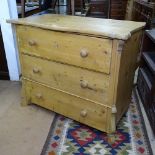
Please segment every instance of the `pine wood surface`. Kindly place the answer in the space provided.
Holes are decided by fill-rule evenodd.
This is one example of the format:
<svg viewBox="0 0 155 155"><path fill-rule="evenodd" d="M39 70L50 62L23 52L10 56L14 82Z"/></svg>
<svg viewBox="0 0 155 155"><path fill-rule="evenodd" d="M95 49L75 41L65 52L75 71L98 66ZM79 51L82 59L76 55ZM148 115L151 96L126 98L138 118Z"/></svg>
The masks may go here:
<svg viewBox="0 0 155 155"><path fill-rule="evenodd" d="M70 94L74 94L82 97L88 99L92 100L96 102L99 102L106 105L109 105L108 100L108 96L107 92L109 88L109 77L108 75L97 72L93 72L85 69L79 68L75 68L77 67L62 64L33 57L32 56L22 55L23 63L23 76L32 80L47 84L49 86L54 88L63 90L70 93Z"/></svg>
<svg viewBox="0 0 155 155"><path fill-rule="evenodd" d="M83 33L71 33L71 31L63 33L61 27L59 32L54 30L50 30L49 28L45 29L47 20L44 24L44 29L37 28L40 26L28 26L29 22L24 26L17 22L16 25L17 38L20 54L21 67L23 75L22 100L23 105L34 103L51 110L103 131L110 133L115 132L117 123L128 107L131 95L133 82L134 73L137 63L137 55L139 51L139 45L141 40L142 28L141 22L138 27L131 28L136 33L132 33L128 40L123 40L105 37L99 37L99 35L87 35ZM81 49L85 49L86 52L81 53ZM111 23L116 31L116 25ZM125 20L120 22L124 25ZM55 21L49 24L54 25ZM92 20L92 25L94 24L94 20ZM73 17L73 21L77 21ZM99 30L102 34L102 29Z"/></svg>
<svg viewBox="0 0 155 155"><path fill-rule="evenodd" d="M44 30L37 28L30 27L26 26L18 26L17 31L19 39L20 51L20 52L29 54L49 59L55 61L69 64L93 70L103 72L109 74L110 68L111 58L112 40L110 40L94 37L89 37L80 35L64 33L57 32ZM87 55L82 56L81 53L85 54Z"/></svg>
<svg viewBox="0 0 155 155"><path fill-rule="evenodd" d="M61 15L57 15L51 14L53 15L45 14L47 15L37 16L33 16L25 18L21 18L17 20L8 20L8 22L16 24L33 26L35 27L39 27L43 29L47 29L57 31L67 32L78 33L88 35L92 35L102 37L106 37L115 39L119 39L126 40L130 38L133 33L141 29L145 26L145 22L124 21L120 20L104 19L86 17L82 17Z"/></svg>
<svg viewBox="0 0 155 155"><path fill-rule="evenodd" d="M134 77L135 71L138 66L138 55L140 47L140 44L142 36L142 31L140 31L132 35L132 38L129 39L124 46L119 63L120 63L120 65L118 73L118 77L116 93L116 97L115 101L117 109L116 120L118 122L124 113L126 111L127 111L129 103L131 102L131 93L132 93Z"/></svg>
<svg viewBox="0 0 155 155"><path fill-rule="evenodd" d="M108 107L104 107L103 105L87 101L88 100L82 100L78 97L73 96L62 92L62 91L55 90L51 88L40 83L37 83L33 81L23 79L26 92L26 93L29 98L29 103L34 103L56 112L74 119L78 121L83 123L88 124L93 127L96 128L96 127L101 130L107 131L108 126L107 117L107 116L109 109Z"/></svg>

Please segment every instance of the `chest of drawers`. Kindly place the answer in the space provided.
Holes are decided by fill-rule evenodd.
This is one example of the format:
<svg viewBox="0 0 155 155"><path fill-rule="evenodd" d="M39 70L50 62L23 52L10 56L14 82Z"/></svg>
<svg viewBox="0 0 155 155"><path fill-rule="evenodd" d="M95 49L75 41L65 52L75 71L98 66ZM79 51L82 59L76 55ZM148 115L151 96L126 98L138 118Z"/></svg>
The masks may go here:
<svg viewBox="0 0 155 155"><path fill-rule="evenodd" d="M119 21L107 19L88 18L71 16L55 15L45 15L43 16L37 16L11 21L10 22L15 25L17 41L18 45L22 72L22 104L25 105L33 103L56 112L100 130L110 133L115 131L116 125L128 107L130 100L132 89L132 85L136 64L137 54L139 50L139 46L142 30L144 23L140 23L128 21Z"/></svg>

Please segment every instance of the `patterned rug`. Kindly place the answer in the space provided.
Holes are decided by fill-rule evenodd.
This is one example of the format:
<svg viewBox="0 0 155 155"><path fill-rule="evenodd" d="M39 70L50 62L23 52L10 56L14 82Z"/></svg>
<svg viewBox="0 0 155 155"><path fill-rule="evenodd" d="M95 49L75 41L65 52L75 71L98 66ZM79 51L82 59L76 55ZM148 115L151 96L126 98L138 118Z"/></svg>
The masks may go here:
<svg viewBox="0 0 155 155"><path fill-rule="evenodd" d="M117 130L115 134L113 142L109 142L106 133L105 133L82 124L60 115L56 114L55 118L51 126L46 142L42 151L41 155L151 155L152 153L146 132L141 113L139 106L136 101L136 97L133 97L127 113L123 116L118 125Z"/></svg>

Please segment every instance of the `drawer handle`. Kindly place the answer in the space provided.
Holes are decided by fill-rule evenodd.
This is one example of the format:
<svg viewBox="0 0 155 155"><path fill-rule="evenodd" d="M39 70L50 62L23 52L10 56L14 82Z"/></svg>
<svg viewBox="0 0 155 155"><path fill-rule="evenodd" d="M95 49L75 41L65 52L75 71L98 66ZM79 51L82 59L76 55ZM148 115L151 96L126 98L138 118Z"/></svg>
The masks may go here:
<svg viewBox="0 0 155 155"><path fill-rule="evenodd" d="M80 113L80 114L82 117L86 117L87 115L87 111L86 110L82 110Z"/></svg>
<svg viewBox="0 0 155 155"><path fill-rule="evenodd" d="M88 51L87 51L83 49L82 49L80 53L81 57L84 58L88 56Z"/></svg>
<svg viewBox="0 0 155 155"><path fill-rule="evenodd" d="M30 46L35 46L36 44L37 43L33 40L29 40L28 42Z"/></svg>
<svg viewBox="0 0 155 155"><path fill-rule="evenodd" d="M37 93L36 96L38 99L42 99L42 97L43 97L41 93Z"/></svg>
<svg viewBox="0 0 155 155"><path fill-rule="evenodd" d="M33 73L39 73L41 71L37 68L33 68Z"/></svg>
<svg viewBox="0 0 155 155"><path fill-rule="evenodd" d="M82 88L87 88L88 86L88 82L86 81L81 81L80 84Z"/></svg>

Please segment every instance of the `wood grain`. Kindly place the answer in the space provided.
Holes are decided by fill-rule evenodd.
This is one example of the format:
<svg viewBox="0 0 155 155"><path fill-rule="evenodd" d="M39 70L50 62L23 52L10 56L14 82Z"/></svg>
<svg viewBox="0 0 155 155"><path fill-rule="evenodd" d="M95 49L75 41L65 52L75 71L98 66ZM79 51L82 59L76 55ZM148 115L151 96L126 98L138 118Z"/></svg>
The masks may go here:
<svg viewBox="0 0 155 155"><path fill-rule="evenodd" d="M139 51L139 45L141 38L142 31L141 30L145 23L138 23L125 21L101 20L86 18L87 19L67 16L47 15L49 16L33 17L11 22L16 23L17 38L20 54L21 65L23 77L23 88L22 86L23 105L34 103L88 125L100 130L110 133L115 132L117 123L127 109L130 102L133 83L134 73L137 63L137 55Z"/></svg>
<svg viewBox="0 0 155 155"><path fill-rule="evenodd" d="M109 84L109 77L108 75L97 72L93 72L85 69L77 68L73 66L66 65L54 62L41 59L30 56L24 55L22 55L23 63L23 76L30 79L43 83L55 88L63 90L72 94L74 94L82 97L88 99L99 102L103 104L108 105L107 90L108 92Z"/></svg>
<svg viewBox="0 0 155 155"><path fill-rule="evenodd" d="M37 16L33 16L16 20L10 20L7 22L13 23L19 25L27 25L44 29L47 29L55 31L64 32L79 33L82 35L92 35L104 38L106 37L114 39L128 40L134 32L135 32L142 29L145 25L145 23L143 22L125 21L108 19L104 19L85 17L81 17L73 16L63 15L45 14L47 15Z"/></svg>
<svg viewBox="0 0 155 155"><path fill-rule="evenodd" d="M142 36L142 31L136 32L138 33L133 34L132 38L128 40L124 46L124 49L123 49L121 58L120 63L119 75L118 80L116 94L117 94L117 98L115 100L116 105L117 109L116 121L118 122L124 113L126 111L127 111L129 103L131 102L131 95L133 87L133 83L135 71L137 67L137 58L138 54L140 51L140 44Z"/></svg>
<svg viewBox="0 0 155 155"><path fill-rule="evenodd" d="M51 88L41 84L42 83L37 83L33 81L28 81L23 79L25 82L26 92L30 92L30 95L31 103L33 103L37 104L46 108L54 111L66 116L70 118L74 118L75 120L83 123L96 128L103 131L107 131L107 112L108 108L104 107L103 105L91 103L76 97L51 89ZM86 113L86 116L81 115L81 111L82 113L85 109Z"/></svg>
<svg viewBox="0 0 155 155"><path fill-rule="evenodd" d="M26 53L37 56L60 62L77 66L106 73L109 74L111 58L111 54L112 42L111 40L98 38L94 37L90 37L72 34L63 33L50 31L42 30L38 28L19 26L17 28L18 37L18 41L20 46L20 51ZM81 54L85 52L86 53L85 55Z"/></svg>

